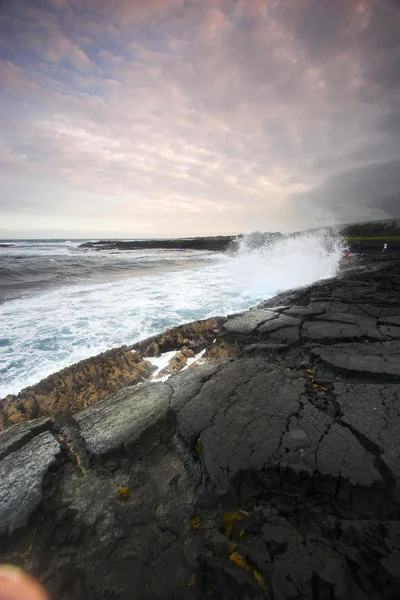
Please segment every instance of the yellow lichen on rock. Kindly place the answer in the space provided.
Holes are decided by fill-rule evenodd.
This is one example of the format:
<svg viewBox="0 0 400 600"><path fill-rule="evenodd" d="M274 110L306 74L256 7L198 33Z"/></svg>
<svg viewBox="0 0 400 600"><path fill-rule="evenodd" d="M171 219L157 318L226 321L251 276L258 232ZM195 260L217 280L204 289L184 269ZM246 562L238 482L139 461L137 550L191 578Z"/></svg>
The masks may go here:
<svg viewBox="0 0 400 600"><path fill-rule="evenodd" d="M0 431L16 423L44 416L53 417L62 413L75 412L103 399L109 394L142 381L151 375L152 364L143 359L139 352L130 350L127 346L107 351L94 357L84 360L49 376L33 386L24 389L17 395L9 395L0 402Z"/></svg>
<svg viewBox="0 0 400 600"><path fill-rule="evenodd" d="M122 487L119 492L119 495L121 499L126 500L129 498L130 494L130 492L129 487Z"/></svg>
<svg viewBox="0 0 400 600"><path fill-rule="evenodd" d="M240 510L235 512L225 512L222 517L222 521L223 529L225 535L230 537L232 534L233 524L236 522L243 522L248 514L244 511Z"/></svg>
<svg viewBox="0 0 400 600"><path fill-rule="evenodd" d="M194 587L196 585L197 581L196 574L192 574L191 579L188 585L188 587Z"/></svg>
<svg viewBox="0 0 400 600"><path fill-rule="evenodd" d="M247 569L247 563L245 557L241 555L237 552L236 551L231 554L229 558L233 562L240 568Z"/></svg>
<svg viewBox="0 0 400 600"><path fill-rule="evenodd" d="M230 555L229 559L238 567L247 571L251 573L261 588L264 590L267 588L267 584L265 576L257 569L249 563L244 556L240 554L235 550Z"/></svg>
<svg viewBox="0 0 400 600"><path fill-rule="evenodd" d="M266 589L266 579L264 575L256 569L254 567L253 571L253 575L256 580L262 589Z"/></svg>
<svg viewBox="0 0 400 600"><path fill-rule="evenodd" d="M190 523L191 523L191 527L194 529L198 529L200 526L200 522L201 524L200 518L197 516L193 518Z"/></svg>
<svg viewBox="0 0 400 600"><path fill-rule="evenodd" d="M215 345L209 348L208 349L206 354L207 360L214 361L225 358L234 358L238 356L239 352L238 347L232 345L228 345L221 342L220 345Z"/></svg>

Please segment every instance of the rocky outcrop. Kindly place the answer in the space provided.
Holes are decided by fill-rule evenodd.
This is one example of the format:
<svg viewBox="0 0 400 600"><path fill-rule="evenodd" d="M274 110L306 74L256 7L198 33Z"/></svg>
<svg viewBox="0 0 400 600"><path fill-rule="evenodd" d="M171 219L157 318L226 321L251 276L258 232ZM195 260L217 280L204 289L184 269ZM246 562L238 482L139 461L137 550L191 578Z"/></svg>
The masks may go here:
<svg viewBox="0 0 400 600"><path fill-rule="evenodd" d="M11 533L17 528L26 524L30 515L42 500L43 477L55 459L61 449L55 437L49 432L42 432L23 445L21 449L14 451L0 462L0 513L1 517L0 526L0 534Z"/></svg>
<svg viewBox="0 0 400 600"><path fill-rule="evenodd" d="M168 364L165 368L161 370L160 375L161 377L175 373L178 373L188 365L188 359L195 357L194 351L184 347L180 351L176 353L168 363Z"/></svg>
<svg viewBox="0 0 400 600"><path fill-rule="evenodd" d="M173 374L167 381L128 386L79 411L18 424L0 434L0 557L23 565L43 581L54 600L112 599L247 599L380 600L400 597L399 403L400 399L400 261L384 261L369 271L350 271L343 276L277 297L246 313L215 322L211 328L200 324L198 335L181 330L143 342L137 349L141 355L186 347L196 351L205 348L210 362Z"/></svg>
<svg viewBox="0 0 400 600"><path fill-rule="evenodd" d="M98 250L116 250L155 249L184 250L195 250L226 251L235 241L235 236L218 236L216 237L191 238L175 239L145 240L128 241L110 240L103 240L92 242L86 242L80 245L81 248L86 248Z"/></svg>
<svg viewBox="0 0 400 600"><path fill-rule="evenodd" d="M12 424L42 416L52 416L81 409L124 387L143 381L151 374L152 368L151 364L142 358L138 352L132 352L128 347L121 347L80 362L52 375L35 385L22 390L18 395L10 395L0 401L0 431Z"/></svg>
<svg viewBox="0 0 400 600"><path fill-rule="evenodd" d="M158 356L164 352L176 349L184 350L188 357L208 346L220 330L222 323L227 319L219 318L205 319L170 329L163 333L128 347L124 346L82 361L50 376L33 386L24 389L17 395L10 395L0 401L0 431L13 424L42 416L54 416L59 414L78 410L99 401L111 393L146 380L152 373L153 367L145 358L151 356ZM170 371L175 372L179 370L178 365Z"/></svg>
<svg viewBox="0 0 400 600"><path fill-rule="evenodd" d="M196 353L211 345L217 334L220 333L222 325L226 320L226 318L217 317L190 323L169 329L162 333L137 343L132 346L132 349L137 350L144 357L149 357L158 356L162 353L186 347Z"/></svg>

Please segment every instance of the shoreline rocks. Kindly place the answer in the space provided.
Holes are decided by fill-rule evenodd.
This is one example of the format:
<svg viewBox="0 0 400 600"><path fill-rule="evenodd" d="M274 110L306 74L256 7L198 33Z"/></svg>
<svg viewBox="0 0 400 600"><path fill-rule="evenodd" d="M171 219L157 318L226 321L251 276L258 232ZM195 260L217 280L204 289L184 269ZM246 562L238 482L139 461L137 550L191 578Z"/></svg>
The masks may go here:
<svg viewBox="0 0 400 600"><path fill-rule="evenodd" d="M135 599L292 599L370 600L392 599L400 597L400 454L398 447L400 428L400 259L384 259L362 269L350 269L339 277L283 294L239 315L181 326L122 351L136 352L139 366L148 357L185 347L194 354L205 349L210 362L172 374L166 382L143 382L118 388L112 377L107 396L81 409L67 402L59 413L14 425L0 434L0 560L20 564L42 580L54 600Z"/></svg>
<svg viewBox="0 0 400 600"><path fill-rule="evenodd" d="M131 346L122 346L84 360L51 375L33 386L23 389L19 394L7 396L0 400L0 431L16 423L43 416L55 416L59 414L79 410L104 398L110 394L124 388L147 380L153 372L153 366L145 359L150 356L158 356L162 353L172 350L180 351L188 344L187 353L197 352L208 346L225 320L224 318L212 318L176 327Z"/></svg>
<svg viewBox="0 0 400 600"><path fill-rule="evenodd" d="M224 251L235 245L236 236L218 236L216 237L190 238L182 239L140 240L131 241L109 240L101 240L93 242L85 242L78 247L95 250L124 250L147 249L191 250Z"/></svg>

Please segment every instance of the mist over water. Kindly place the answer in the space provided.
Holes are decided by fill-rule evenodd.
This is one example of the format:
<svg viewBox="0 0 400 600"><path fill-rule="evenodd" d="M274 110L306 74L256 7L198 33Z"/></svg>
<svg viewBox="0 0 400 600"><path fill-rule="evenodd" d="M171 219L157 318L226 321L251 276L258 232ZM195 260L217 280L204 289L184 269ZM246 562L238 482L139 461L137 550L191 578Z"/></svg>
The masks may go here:
<svg viewBox="0 0 400 600"><path fill-rule="evenodd" d="M25 250L38 271L48 270L52 260L54 274L51 290L41 288L33 294L28 285L22 297L4 302L1 306L0 343L0 397L17 392L62 368L111 348L132 343L176 325L199 319L242 311L284 290L309 284L317 280L334 276L344 249L343 239L323 231L315 234L305 233L294 237L272 240L261 246L253 247L248 236L241 241L235 254L185 251L127 251L119 253L83 253L75 244L59 242L46 249L43 243L35 249L28 242ZM82 280L82 264L86 280L72 285L61 275L66 271L72 279ZM21 248L5 249L12 261L21 252ZM92 268L102 273L102 283L93 282ZM13 277L18 277L23 290L23 274L14 268ZM123 275L118 278L118 269L122 269Z"/></svg>

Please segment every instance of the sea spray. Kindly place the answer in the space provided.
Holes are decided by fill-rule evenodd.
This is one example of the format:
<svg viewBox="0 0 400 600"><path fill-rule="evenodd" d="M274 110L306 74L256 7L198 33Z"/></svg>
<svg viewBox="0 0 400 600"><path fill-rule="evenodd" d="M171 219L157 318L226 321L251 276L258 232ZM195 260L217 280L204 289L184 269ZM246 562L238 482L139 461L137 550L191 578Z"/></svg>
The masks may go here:
<svg viewBox="0 0 400 600"><path fill-rule="evenodd" d="M288 289L308 285L318 280L334 276L345 250L345 241L340 235L329 229L325 229L314 232L306 232L288 236L271 236L263 240L261 244L256 242L254 234L242 238L239 243L237 253L231 263L232 277L239 289L248 294L259 296L263 294L267 297Z"/></svg>
<svg viewBox="0 0 400 600"><path fill-rule="evenodd" d="M185 251L168 252L169 263L176 254L176 261L185 266L177 270L163 270L161 261L157 269L145 270L143 264L147 255L143 251L122 252L117 260L132 262L132 277L88 285L65 285L52 290L5 302L1 307L0 342L0 397L16 392L62 368L111 348L135 342L182 323L217 315L224 315L244 310L283 290L309 284L314 281L335 275L345 245L341 238L326 231L312 234L306 233L294 236L269 238L260 245L249 244L249 238L244 237L238 243L235 253L217 254L205 252L197 259L190 253L187 263ZM72 252L68 268L73 271L78 251ZM150 262L155 260L155 252L151 251L148 256ZM59 261L53 247L52 258ZM139 272L134 269L137 256Z"/></svg>

